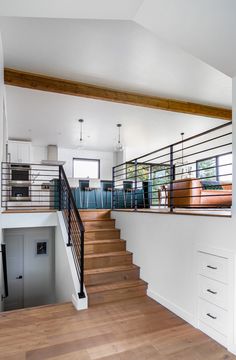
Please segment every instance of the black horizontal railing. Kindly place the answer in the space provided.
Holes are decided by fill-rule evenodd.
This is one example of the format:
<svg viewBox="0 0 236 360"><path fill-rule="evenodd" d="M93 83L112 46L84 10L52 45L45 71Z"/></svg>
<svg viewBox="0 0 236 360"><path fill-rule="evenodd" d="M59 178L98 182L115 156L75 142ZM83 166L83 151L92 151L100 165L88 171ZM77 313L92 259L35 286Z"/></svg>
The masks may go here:
<svg viewBox="0 0 236 360"><path fill-rule="evenodd" d="M78 210L76 206L75 201L64 170L62 165L59 168L59 208L62 212L66 227L68 237L67 246L70 246L72 253L76 270L80 285L80 289L78 294L79 298L85 298L84 289L84 227Z"/></svg>
<svg viewBox="0 0 236 360"><path fill-rule="evenodd" d="M31 164L2 162L1 167L1 204L3 208L11 210L16 209L58 209L58 192L59 170L59 166L57 165Z"/></svg>
<svg viewBox="0 0 236 360"><path fill-rule="evenodd" d="M180 208L201 209L230 209L232 204L232 123L229 122L224 124L187 138L121 164L113 168L113 209L128 208L134 209L143 208L163 209L167 212L171 212L176 211Z"/></svg>
<svg viewBox="0 0 236 360"><path fill-rule="evenodd" d="M78 294L80 298L85 297L84 290L84 228L70 187L63 166L54 165L13 163L3 162L1 166L1 207L7 210L45 210L58 210L62 211L68 237L67 244L71 249L78 278L80 286L80 289ZM4 256L4 250L2 247L2 253ZM5 283L7 285L7 275ZM5 289L5 294L7 293L7 289Z"/></svg>

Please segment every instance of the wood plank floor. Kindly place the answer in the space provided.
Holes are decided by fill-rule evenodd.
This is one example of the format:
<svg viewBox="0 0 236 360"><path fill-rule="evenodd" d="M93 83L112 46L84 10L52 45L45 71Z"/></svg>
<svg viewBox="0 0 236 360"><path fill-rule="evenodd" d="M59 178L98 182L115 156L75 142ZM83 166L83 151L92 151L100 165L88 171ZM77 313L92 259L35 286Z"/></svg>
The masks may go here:
<svg viewBox="0 0 236 360"><path fill-rule="evenodd" d="M127 300L114 303L93 306L87 310L78 312L69 303L38 308L0 313L0 360L10 360L89 360L93 359L112 360L145 360L149 359L164 360L231 360L236 358L222 347L207 336L194 328L146 296L145 297Z"/></svg>

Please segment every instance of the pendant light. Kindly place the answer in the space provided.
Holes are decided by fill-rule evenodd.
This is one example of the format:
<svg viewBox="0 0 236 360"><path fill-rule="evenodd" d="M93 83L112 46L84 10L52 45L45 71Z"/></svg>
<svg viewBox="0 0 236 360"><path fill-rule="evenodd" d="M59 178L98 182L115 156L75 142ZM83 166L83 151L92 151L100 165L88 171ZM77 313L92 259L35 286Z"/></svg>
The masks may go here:
<svg viewBox="0 0 236 360"><path fill-rule="evenodd" d="M84 121L83 119L79 119L78 121L80 125L80 136L79 143L79 147L83 147L84 146L83 131L83 125Z"/></svg>
<svg viewBox="0 0 236 360"><path fill-rule="evenodd" d="M184 163L183 159L184 155L183 149L184 151L183 147L184 137L184 132L181 133L182 141L182 166Z"/></svg>
<svg viewBox="0 0 236 360"><path fill-rule="evenodd" d="M121 142L121 136L120 132L121 130L122 124L118 124L116 125L118 129L118 141L115 148L115 151L119 152L123 151L123 146Z"/></svg>

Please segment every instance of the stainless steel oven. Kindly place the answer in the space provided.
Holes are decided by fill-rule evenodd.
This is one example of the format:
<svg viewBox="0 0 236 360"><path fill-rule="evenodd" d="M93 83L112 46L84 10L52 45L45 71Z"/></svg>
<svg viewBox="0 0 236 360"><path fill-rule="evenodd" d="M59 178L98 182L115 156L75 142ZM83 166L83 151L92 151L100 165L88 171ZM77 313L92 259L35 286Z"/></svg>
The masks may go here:
<svg viewBox="0 0 236 360"><path fill-rule="evenodd" d="M31 200L30 191L30 186L31 182L30 175L30 165L16 164L11 164L11 170L10 168L11 173L10 188L10 200L13 201L29 201Z"/></svg>

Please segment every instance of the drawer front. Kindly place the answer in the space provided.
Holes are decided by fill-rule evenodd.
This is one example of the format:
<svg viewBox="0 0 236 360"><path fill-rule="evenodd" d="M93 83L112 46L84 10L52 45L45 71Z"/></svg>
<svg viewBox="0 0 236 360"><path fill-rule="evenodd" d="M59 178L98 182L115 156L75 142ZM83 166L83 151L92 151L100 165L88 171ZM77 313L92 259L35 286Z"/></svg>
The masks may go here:
<svg viewBox="0 0 236 360"><path fill-rule="evenodd" d="M228 260L225 258L205 253L199 252L198 255L198 273L204 276L226 283L228 282Z"/></svg>
<svg viewBox="0 0 236 360"><path fill-rule="evenodd" d="M199 320L222 334L226 335L227 333L227 318L228 316L227 311L222 309L215 305L211 304L204 300L199 299Z"/></svg>
<svg viewBox="0 0 236 360"><path fill-rule="evenodd" d="M222 283L203 276L199 275L199 297L200 297L216 305L225 309L226 311L228 308L228 286Z"/></svg>

